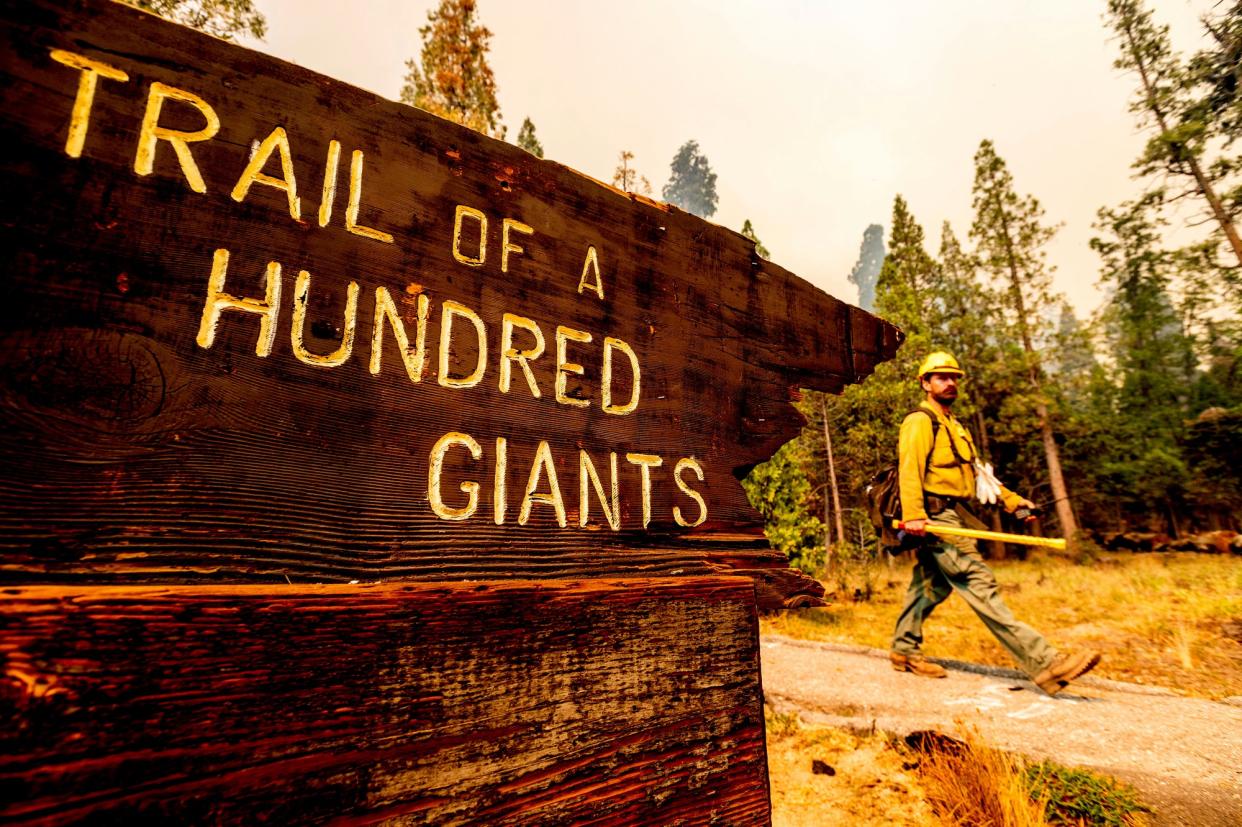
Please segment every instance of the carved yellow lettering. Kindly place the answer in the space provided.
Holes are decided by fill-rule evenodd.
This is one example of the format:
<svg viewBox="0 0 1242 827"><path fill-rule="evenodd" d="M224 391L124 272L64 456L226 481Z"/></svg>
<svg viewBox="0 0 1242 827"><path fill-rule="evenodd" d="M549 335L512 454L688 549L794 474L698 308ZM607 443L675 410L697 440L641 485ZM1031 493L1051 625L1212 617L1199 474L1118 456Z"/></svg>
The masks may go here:
<svg viewBox="0 0 1242 827"><path fill-rule="evenodd" d="M626 460L640 468L641 478L641 492L643 523L644 530L648 527L651 516L651 482L650 469L661 466L663 461L661 457L657 455L636 453L626 453Z"/></svg>
<svg viewBox="0 0 1242 827"><path fill-rule="evenodd" d="M455 215L452 254L458 262L472 266L480 266L485 262L487 242L487 219L484 213L476 209L463 205L457 205ZM467 256L461 249L463 222L468 217L477 221L479 226L479 244L477 257Z"/></svg>
<svg viewBox="0 0 1242 827"><path fill-rule="evenodd" d="M535 232L530 226L513 219L504 218L502 228L502 247L501 270L507 274L510 253L524 253L524 248L510 241L510 231L531 235Z"/></svg>
<svg viewBox="0 0 1242 827"><path fill-rule="evenodd" d="M502 525L505 520L507 505L506 483L507 479L507 440L503 437L496 437L496 462L494 472L493 505L493 517L495 525Z"/></svg>
<svg viewBox="0 0 1242 827"><path fill-rule="evenodd" d="M122 82L128 81L129 77L127 73L120 69L105 63L88 58L82 55L53 48L50 53L52 60L80 71L79 84L71 114L69 129L65 145L65 151L68 156L76 158L81 156L88 130L93 101L99 77Z"/></svg>
<svg viewBox="0 0 1242 827"><path fill-rule="evenodd" d="M304 334L311 275L303 269L296 278L291 329L292 348L296 358L306 364L321 367L334 367L343 364L351 354L356 332L356 322L359 287L357 283L352 281L348 282L344 323L344 330L340 346L330 354L320 355L309 352L304 345Z"/></svg>
<svg viewBox="0 0 1242 827"><path fill-rule="evenodd" d="M604 289L600 272L597 252L595 246L589 246L582 270L577 292L581 295L584 290L590 290L596 293L600 300L604 300ZM594 279L588 282L588 276L593 274Z"/></svg>
<svg viewBox="0 0 1242 827"><path fill-rule="evenodd" d="M214 110L201 98L187 91L155 82L150 87L145 113L142 121L134 166L135 173L144 176L152 173L158 141L167 141L173 148L183 173L192 190L199 193L206 193L206 185L189 149L188 143L210 140L220 129L220 121ZM190 132L161 127L157 124L165 99L171 99L189 103L203 114L207 124L201 129Z"/></svg>
<svg viewBox="0 0 1242 827"><path fill-rule="evenodd" d="M617 338L605 337L604 346L601 385L601 406L605 413L617 415L626 415L636 410L639 402L641 374L636 354L628 344ZM624 353L630 360L633 380L630 399L625 405L616 406L612 403L613 362L612 353L615 349Z"/></svg>
<svg viewBox="0 0 1242 827"><path fill-rule="evenodd" d="M286 193L290 215L295 220L301 220L301 203L297 193L297 187L288 137L283 127L277 126L262 142L253 154L231 193L232 199L240 203L244 200L252 184L258 183L282 190ZM279 151L282 179L265 174L262 170L274 151Z"/></svg>
<svg viewBox="0 0 1242 827"><path fill-rule="evenodd" d="M402 317L394 301L385 287L376 287L369 372L377 376L381 371L383 337L386 321L392 330L408 376L413 383L421 382L425 361L426 332L430 300L426 293L420 293L417 300L416 344L411 348Z"/></svg>
<svg viewBox="0 0 1242 827"><path fill-rule="evenodd" d="M592 339L591 334L564 326L558 326L556 333L556 350L557 360L554 386L555 390L555 399L558 403L578 407L586 407L590 404L589 400L567 396L568 375L572 374L581 375L585 373L582 365L567 361L567 349L569 340L588 344Z"/></svg>
<svg viewBox="0 0 1242 827"><path fill-rule="evenodd" d="M538 358L545 351L545 341L541 330L533 320L513 314L505 313L502 318L501 344L501 359L499 367L499 390L503 393L508 393L510 389L512 369L512 365L515 361L522 370L534 398L541 398L541 393L532 370L529 365L529 361ZM521 350L514 347L512 341L514 328L520 328L532 334L536 343L532 348Z"/></svg>
<svg viewBox="0 0 1242 827"><path fill-rule="evenodd" d="M450 447L459 446L467 448L475 461L482 458L482 447L469 435L457 432L449 432L442 436L431 449L428 477L428 499L433 512L441 519L452 521L468 520L478 508L480 484L475 481L463 481L460 485L460 490L467 495L467 505L460 507L450 507L443 501L441 489L444 459Z"/></svg>
<svg viewBox="0 0 1242 827"><path fill-rule="evenodd" d="M482 318L465 306L451 300L443 302L441 314L441 327L439 347L439 359L438 382L442 387L465 388L475 387L482 380L486 366L487 350L486 332ZM459 315L470 320L476 332L478 345L477 363L473 371L465 377L450 377L451 340L453 325L453 319Z"/></svg>
<svg viewBox="0 0 1242 827"><path fill-rule="evenodd" d="M701 466L694 457L679 459L675 466L674 473L674 479L679 489L697 503L699 508L699 516L695 521L691 522L686 521L679 506L674 506L673 514L676 524L683 527L694 527L700 525L707 519L708 511L706 504L701 494L688 486L682 478L682 472L688 469L693 470L699 481L704 480L704 472Z"/></svg>
<svg viewBox="0 0 1242 827"><path fill-rule="evenodd" d="M281 265L275 261L269 262L266 269L265 299L261 300L237 297L223 292L230 254L227 249L219 248L214 253L206 300L196 341L199 346L205 349L212 347L220 315L223 310L233 310L256 314L261 317L259 334L255 350L257 356L266 358L271 352L275 338L281 288Z"/></svg>
<svg viewBox="0 0 1242 827"><path fill-rule="evenodd" d="M592 485L607 521L613 531L618 531L620 527L618 464L616 452L610 452L611 492L611 507L605 495L603 487L589 454L584 450L580 450L579 477L579 525L585 527L588 522L589 505L588 484Z"/></svg>
<svg viewBox="0 0 1242 827"><path fill-rule="evenodd" d="M518 521L520 525L526 525L529 520L533 504L537 502L550 505L554 508L559 526L563 528L567 526L567 518L550 447L547 441L540 441L530 473ZM547 476L550 489L549 493L536 492L543 475Z"/></svg>
<svg viewBox="0 0 1242 827"><path fill-rule="evenodd" d="M394 243L392 234L358 224L358 220L362 193L362 187L364 164L364 153L360 150L353 150L351 160L349 195L345 225L348 232L385 243Z"/></svg>
<svg viewBox="0 0 1242 827"><path fill-rule="evenodd" d="M339 141L334 139L329 142L325 166L320 205L318 215L318 222L320 227L325 227L329 224L333 210L336 193L341 145Z"/></svg>

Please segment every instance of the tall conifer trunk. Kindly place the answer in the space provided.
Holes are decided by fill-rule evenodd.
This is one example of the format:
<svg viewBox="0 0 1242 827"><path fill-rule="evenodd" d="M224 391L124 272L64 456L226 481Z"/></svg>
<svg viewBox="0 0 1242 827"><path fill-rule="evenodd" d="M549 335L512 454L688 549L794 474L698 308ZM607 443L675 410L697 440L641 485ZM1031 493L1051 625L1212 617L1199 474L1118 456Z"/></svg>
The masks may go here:
<svg viewBox="0 0 1242 827"><path fill-rule="evenodd" d="M1242 265L1242 237L1230 214L1203 168L1199 158L1191 148L1182 143L1171 143L1170 162L1174 167L1184 166L1183 173L1188 170L1199 192L1207 203L1213 217L1221 228L1240 265ZM1127 50L1142 83L1145 106L1151 113L1163 136L1171 134L1170 113L1161 105L1147 57L1151 43L1140 44L1135 19L1122 17L1115 23L1124 33Z"/></svg>
<svg viewBox="0 0 1242 827"><path fill-rule="evenodd" d="M1024 350L1027 355L1027 366L1028 376L1035 398L1035 410L1039 423L1051 489L1055 500L1055 508L1064 538L1071 544L1077 531L1077 523L1068 495L1061 466L1059 452L1046 403L1043 397L1040 360L1033 344L1026 315L1026 307L1016 255L1014 251L1008 216L999 198L995 198L995 207L1001 220L1002 240L1005 248L1010 281L1010 290L1014 301L1019 329Z"/></svg>

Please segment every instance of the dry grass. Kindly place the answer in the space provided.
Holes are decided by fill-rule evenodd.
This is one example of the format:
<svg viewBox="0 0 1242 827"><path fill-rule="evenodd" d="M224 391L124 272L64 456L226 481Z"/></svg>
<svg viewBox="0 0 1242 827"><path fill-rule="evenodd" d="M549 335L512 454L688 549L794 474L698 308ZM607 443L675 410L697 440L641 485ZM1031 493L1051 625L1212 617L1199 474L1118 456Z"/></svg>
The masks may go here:
<svg viewBox="0 0 1242 827"><path fill-rule="evenodd" d="M1105 658L1095 674L1119 680L1158 685L1211 699L1242 694L1242 557L1178 553L1174 554L1103 554L1093 563L1081 565L1050 557L992 563L1006 601L1018 617L1041 631L1061 650L1089 647L1101 650ZM854 643L886 649L908 582L911 564L898 562L891 573L884 565L854 572L833 587L836 602L830 608L792 612L763 620L763 629L799 638ZM1013 662L959 598L952 597L925 624L925 650L929 655L1010 667ZM864 592L869 581L873 595L870 601L853 603L854 590Z"/></svg>
<svg viewBox="0 0 1242 827"><path fill-rule="evenodd" d="M922 827L969 824L975 827L1037 827L1069 825L1104 827L1139 827L1147 823L1144 808L1131 788L1108 777L1047 762L1032 763L987 747L977 729L958 721L964 741L935 736L918 752L882 734L861 735L837 728L807 726L794 714L778 714L765 709L769 770L772 795L772 822L775 827L828 827L835 825ZM816 761L830 767L832 774L813 772Z"/></svg>
<svg viewBox="0 0 1242 827"><path fill-rule="evenodd" d="M930 804L934 812L947 824L967 824L982 827L1043 827L1047 822L1044 801L1033 801L1023 773L1025 765L1022 761L986 746L975 729L967 728L960 749L931 751L921 756L919 771Z"/></svg>
<svg viewBox="0 0 1242 827"><path fill-rule="evenodd" d="M939 824L926 800L916 772L902 767L909 760L890 747L884 735L859 736L844 730L803 726L795 715L779 715L767 714L768 761L772 798L774 827L820 827L824 825L927 827ZM816 759L833 768L835 775L812 773L812 763Z"/></svg>

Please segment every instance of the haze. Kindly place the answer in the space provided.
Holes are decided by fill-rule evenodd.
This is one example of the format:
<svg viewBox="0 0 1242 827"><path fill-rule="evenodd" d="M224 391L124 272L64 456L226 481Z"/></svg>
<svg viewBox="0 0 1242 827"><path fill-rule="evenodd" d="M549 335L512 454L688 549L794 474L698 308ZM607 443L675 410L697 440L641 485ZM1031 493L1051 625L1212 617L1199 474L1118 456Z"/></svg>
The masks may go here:
<svg viewBox="0 0 1242 827"><path fill-rule="evenodd" d="M1133 81L1111 67L1117 51L1102 23L1102 3L1067 0L1036 2L850 2L633 0L623 3L480 0L480 19L493 32L491 60L511 141L527 115L534 121L546 156L607 182L623 149L629 149L658 196L674 153L688 138L697 140L718 175L719 208L711 220L737 230L748 217L775 261L838 297L857 303L857 292L847 280L868 223L888 225L894 194L903 194L927 232L929 252L936 253L945 219L965 239L971 220L972 157L982 137L992 138L1012 169L1018 189L1042 200L1049 221L1065 225L1048 249L1059 287L1084 316L1098 305L1096 255L1087 249L1097 208L1135 197L1142 185L1130 178L1130 166L1144 142L1127 110ZM267 40L247 45L395 100L403 80L405 60L418 55L430 0L374 0L353 4L324 0L256 0L270 25ZM1199 18L1212 4L1204 1L1155 3L1156 19L1171 25L1174 44L1187 52L1200 44Z"/></svg>

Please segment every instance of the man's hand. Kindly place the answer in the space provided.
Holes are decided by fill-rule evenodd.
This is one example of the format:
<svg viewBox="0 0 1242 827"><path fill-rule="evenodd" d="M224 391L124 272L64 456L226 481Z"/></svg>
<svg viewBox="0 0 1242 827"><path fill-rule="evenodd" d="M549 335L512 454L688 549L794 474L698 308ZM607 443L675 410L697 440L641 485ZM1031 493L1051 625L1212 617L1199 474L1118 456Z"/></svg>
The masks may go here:
<svg viewBox="0 0 1242 827"><path fill-rule="evenodd" d="M1018 504L1013 513L1017 518L1029 523L1037 519L1038 508L1033 502L1028 499L1023 498Z"/></svg>
<svg viewBox="0 0 1242 827"><path fill-rule="evenodd" d="M927 519L916 519L914 520L904 521L902 525L902 529L909 534L917 536L924 536L926 532Z"/></svg>

